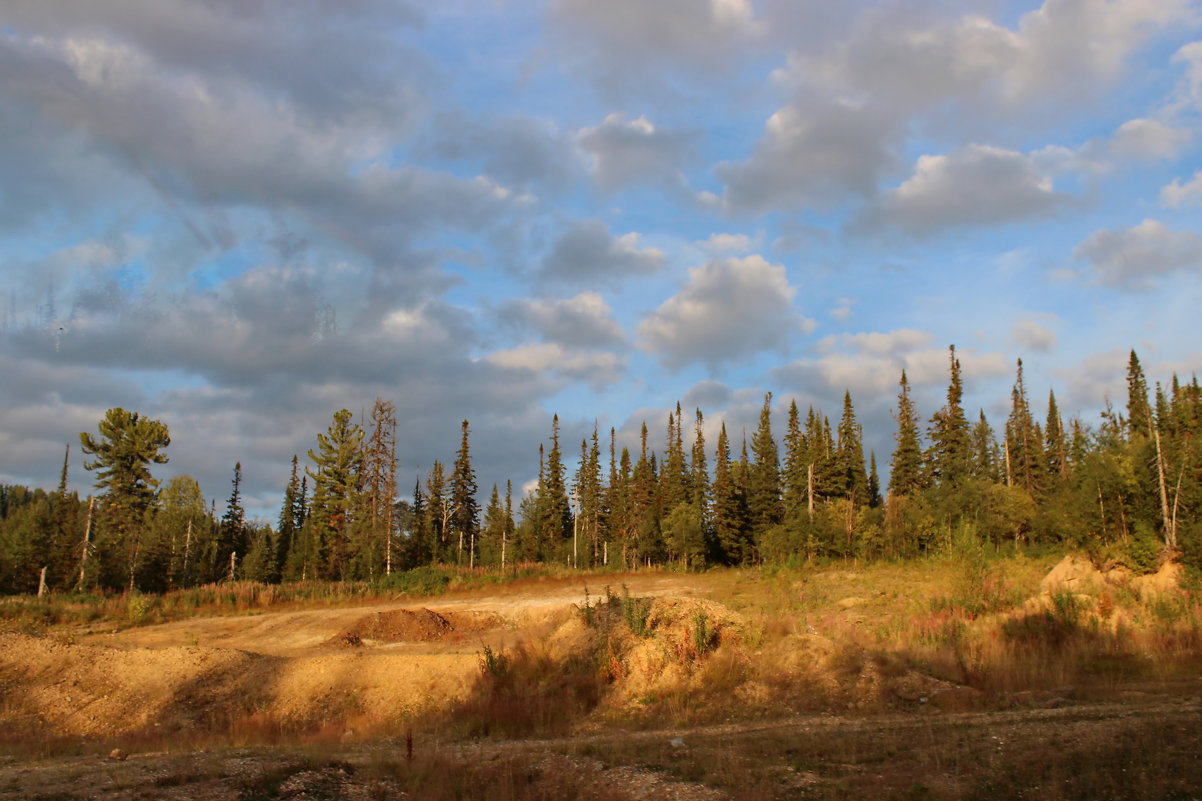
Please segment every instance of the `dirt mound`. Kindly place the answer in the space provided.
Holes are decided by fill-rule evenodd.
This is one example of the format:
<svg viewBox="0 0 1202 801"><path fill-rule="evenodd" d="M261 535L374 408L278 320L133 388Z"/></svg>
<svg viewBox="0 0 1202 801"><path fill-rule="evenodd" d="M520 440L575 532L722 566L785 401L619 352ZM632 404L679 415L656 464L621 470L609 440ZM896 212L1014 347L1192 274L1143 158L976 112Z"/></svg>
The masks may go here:
<svg viewBox="0 0 1202 801"><path fill-rule="evenodd" d="M439 613L426 608L416 609L401 609L378 612L362 617L352 626L331 639L330 643L342 646L357 647L373 643L432 642L454 636L485 631L500 627L504 624L504 619L493 613L469 611L464 612L450 611Z"/></svg>
<svg viewBox="0 0 1202 801"><path fill-rule="evenodd" d="M1040 593L1046 595L1067 591L1074 593L1079 593L1102 586L1105 581L1102 573L1086 558L1073 554L1068 554L1040 581Z"/></svg>

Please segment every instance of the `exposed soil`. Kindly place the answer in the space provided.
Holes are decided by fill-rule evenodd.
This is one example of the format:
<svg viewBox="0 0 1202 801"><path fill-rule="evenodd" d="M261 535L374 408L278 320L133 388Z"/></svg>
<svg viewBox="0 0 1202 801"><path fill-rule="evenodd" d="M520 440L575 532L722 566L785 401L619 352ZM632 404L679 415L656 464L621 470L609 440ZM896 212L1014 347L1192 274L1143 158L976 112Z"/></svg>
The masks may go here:
<svg viewBox="0 0 1202 801"><path fill-rule="evenodd" d="M510 783L493 797L622 799L829 798L1127 797L1134 787L1161 782L1147 798L1196 798L1202 783L1202 682L1197 677L1081 695L1069 688L1012 693L982 709L976 691L868 659L849 666L834 641L810 632L774 638L760 651L736 646L747 624L742 615L704 596L716 585L711 577L637 574L614 579L634 597L657 599L646 610L654 635L634 640L607 690L613 710L638 709L650 698L702 699L722 710L761 708L764 722L633 731L609 721L588 720L561 739L457 742L437 730L419 729L414 746L404 741L416 722L478 692L485 655L521 645L530 660L568 658L599 636L595 622L576 612L599 593L562 582L407 603L196 619L119 631L62 631L45 637L0 633L0 799L104 799L401 798L416 788L442 787L444 794L416 793L411 797L477 797L471 788ZM840 713L772 720L771 699L783 692L814 692L838 700ZM768 660L799 680L793 689L756 683L754 661ZM876 599L831 598L829 612L852 620ZM1063 793L1067 772L1105 780Z"/></svg>

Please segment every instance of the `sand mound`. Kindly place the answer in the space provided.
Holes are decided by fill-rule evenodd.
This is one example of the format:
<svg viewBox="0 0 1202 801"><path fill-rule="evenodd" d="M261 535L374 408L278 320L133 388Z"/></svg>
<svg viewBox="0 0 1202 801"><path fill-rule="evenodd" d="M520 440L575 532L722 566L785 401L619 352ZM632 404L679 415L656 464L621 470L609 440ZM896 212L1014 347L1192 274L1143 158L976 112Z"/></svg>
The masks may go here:
<svg viewBox="0 0 1202 801"><path fill-rule="evenodd" d="M377 612L359 619L354 625L332 638L331 644L356 647L371 643L432 642L455 636L485 631L503 626L504 619L493 613L468 611L464 612L450 611L438 613L426 608L416 609L403 609Z"/></svg>

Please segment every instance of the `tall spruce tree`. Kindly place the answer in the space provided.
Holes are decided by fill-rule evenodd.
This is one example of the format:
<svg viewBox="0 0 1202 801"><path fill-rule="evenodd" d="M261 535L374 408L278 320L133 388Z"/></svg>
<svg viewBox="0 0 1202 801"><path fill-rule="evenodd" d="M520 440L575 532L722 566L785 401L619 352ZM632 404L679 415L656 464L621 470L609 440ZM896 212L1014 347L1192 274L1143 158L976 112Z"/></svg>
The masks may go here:
<svg viewBox="0 0 1202 801"><path fill-rule="evenodd" d="M781 497L781 482L778 449L771 428L771 410L772 392L765 395L758 426L752 441L752 452L754 460L750 466L748 478L748 505L752 529L757 533L767 528L781 523L783 519L783 503Z"/></svg>
<svg viewBox="0 0 1202 801"><path fill-rule="evenodd" d="M1131 350L1129 357L1127 369L1128 400L1127 409L1127 424L1131 436L1151 437L1152 429L1152 412L1148 397L1148 385L1138 357L1135 351Z"/></svg>
<svg viewBox="0 0 1202 801"><path fill-rule="evenodd" d="M315 480L310 513L318 538L319 550L319 575L323 578L337 580L343 578L349 565L349 534L355 497L358 491L362 458L361 448L365 434L362 428L354 422L350 410L342 409L334 414L333 421L325 434L317 434L318 448L307 453L317 469L308 473Z"/></svg>
<svg viewBox="0 0 1202 801"><path fill-rule="evenodd" d="M913 494L920 488L923 465L917 413L910 392L910 387L904 369L901 374L897 410L895 417L898 427L895 437L897 444L891 461L888 494L892 496L907 496Z"/></svg>
<svg viewBox="0 0 1202 801"><path fill-rule="evenodd" d="M718 559L728 565L738 564L750 559L746 502L731 463L729 444L725 423L722 423L715 450L715 464L712 491L713 496L711 516Z"/></svg>
<svg viewBox="0 0 1202 801"><path fill-rule="evenodd" d="M237 577L238 559L245 559L247 552L247 535L245 523L245 512L241 502L241 493L242 469L239 461L234 466L231 495L227 501L226 509L221 522L216 546L214 571L215 575L232 580Z"/></svg>
<svg viewBox="0 0 1202 801"><path fill-rule="evenodd" d="M972 460L970 430L963 408L963 387L960 364L953 344L949 349L949 371L950 375L946 404L932 417L929 432L931 443L928 453L927 464L932 479L938 484L946 486L960 486L971 474Z"/></svg>
<svg viewBox="0 0 1202 801"><path fill-rule="evenodd" d="M856 504L865 504L868 498L868 479L863 451L861 427L856 419L850 392L845 391L842 415L838 429L838 438L836 452L839 468L839 482L842 489L842 494Z"/></svg>
<svg viewBox="0 0 1202 801"><path fill-rule="evenodd" d="M461 425L461 442L453 467L450 483L450 504L451 508L450 525L457 540L456 561L474 563L475 543L479 528L479 509L476 497L478 491L475 472L471 463L469 439L470 433L469 423L465 418Z"/></svg>
<svg viewBox="0 0 1202 801"><path fill-rule="evenodd" d="M537 502L540 515L539 525L540 533L548 558L556 553L571 536L573 523L572 514L567 494L565 473L559 439L559 421L557 414L553 416L552 426L551 449L546 455L546 463L542 479L539 485Z"/></svg>

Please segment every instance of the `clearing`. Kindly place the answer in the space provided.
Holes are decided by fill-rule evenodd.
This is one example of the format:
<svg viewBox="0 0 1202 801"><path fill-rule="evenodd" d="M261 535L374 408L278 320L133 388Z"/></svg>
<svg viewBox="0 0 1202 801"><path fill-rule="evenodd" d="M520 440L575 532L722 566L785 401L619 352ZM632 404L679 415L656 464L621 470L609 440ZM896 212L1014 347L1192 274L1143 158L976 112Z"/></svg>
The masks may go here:
<svg viewBox="0 0 1202 801"><path fill-rule="evenodd" d="M975 573L949 562L801 571L718 571L697 575L649 572L525 581L468 592L360 606L197 618L138 628L72 626L39 633L0 632L0 799L509 798L992 798L1198 798L1202 782L1198 604L1190 592L1141 596L1125 577L1073 573L1071 594L1046 583L1051 559L1014 559Z"/></svg>

